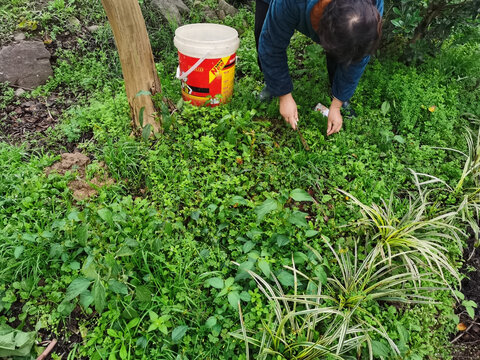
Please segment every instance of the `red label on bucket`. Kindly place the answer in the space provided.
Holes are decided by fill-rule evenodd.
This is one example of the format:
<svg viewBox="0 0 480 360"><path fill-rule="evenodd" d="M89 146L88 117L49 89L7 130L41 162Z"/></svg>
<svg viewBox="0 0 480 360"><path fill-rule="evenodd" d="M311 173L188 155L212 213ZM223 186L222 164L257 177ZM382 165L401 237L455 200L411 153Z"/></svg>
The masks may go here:
<svg viewBox="0 0 480 360"><path fill-rule="evenodd" d="M227 57L212 59L206 59L188 76L186 80L182 81L182 96L185 101L190 101L194 105L199 106L204 104L210 99L209 106L215 106L228 101L233 94L234 75L236 60L236 53ZM182 74L189 70L199 59L187 56L179 52L180 74Z"/></svg>

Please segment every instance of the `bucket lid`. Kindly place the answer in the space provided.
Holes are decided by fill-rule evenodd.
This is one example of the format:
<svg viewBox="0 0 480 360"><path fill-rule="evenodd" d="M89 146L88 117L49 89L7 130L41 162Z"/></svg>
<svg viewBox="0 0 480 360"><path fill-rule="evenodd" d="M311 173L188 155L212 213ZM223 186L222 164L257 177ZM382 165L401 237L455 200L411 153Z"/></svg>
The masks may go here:
<svg viewBox="0 0 480 360"><path fill-rule="evenodd" d="M233 54L237 51L239 44L238 32L234 29L228 26L218 24L202 23L197 24L191 24L182 26L176 29L175 33L174 44L181 53L190 57L201 58L207 55L206 58L216 58L228 56Z"/></svg>

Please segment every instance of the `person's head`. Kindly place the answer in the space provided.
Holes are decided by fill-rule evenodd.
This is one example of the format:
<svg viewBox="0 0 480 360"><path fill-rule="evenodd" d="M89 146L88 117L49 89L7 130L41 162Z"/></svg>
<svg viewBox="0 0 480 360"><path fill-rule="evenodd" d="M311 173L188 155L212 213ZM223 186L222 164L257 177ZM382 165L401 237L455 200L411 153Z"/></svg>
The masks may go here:
<svg viewBox="0 0 480 360"><path fill-rule="evenodd" d="M373 54L377 48L380 41L382 25L381 18L376 6L376 0L331 0L324 9L319 23L318 34L322 47L339 62L348 64L352 62L357 62L367 55Z"/></svg>

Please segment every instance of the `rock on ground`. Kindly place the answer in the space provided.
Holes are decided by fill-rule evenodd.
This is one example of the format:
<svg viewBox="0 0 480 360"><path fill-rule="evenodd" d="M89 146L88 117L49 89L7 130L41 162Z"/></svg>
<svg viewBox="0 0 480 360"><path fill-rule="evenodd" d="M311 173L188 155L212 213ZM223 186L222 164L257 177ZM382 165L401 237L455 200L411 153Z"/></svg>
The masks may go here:
<svg viewBox="0 0 480 360"><path fill-rule="evenodd" d="M233 6L229 4L224 0L219 0L217 10L212 10L210 7L206 6L203 11L205 19L208 20L217 20L223 21L228 16L234 16L238 13L238 9L237 9Z"/></svg>
<svg viewBox="0 0 480 360"><path fill-rule="evenodd" d="M50 54L43 43L39 41L22 41L22 42L4 47L0 49L0 82L8 82L13 85L28 89L32 89L40 85L45 84L49 76L53 74L52 68L50 62Z"/></svg>
<svg viewBox="0 0 480 360"><path fill-rule="evenodd" d="M21 32L17 32L13 34L14 38L14 41L22 41L26 39L26 37L25 33Z"/></svg>
<svg viewBox="0 0 480 360"><path fill-rule="evenodd" d="M233 17L234 16L238 13L238 10L233 6L229 4L224 0L219 0L218 8L219 12L224 12L224 14L228 16L228 15Z"/></svg>
<svg viewBox="0 0 480 360"><path fill-rule="evenodd" d="M204 10L203 12L206 19L209 20L213 20L217 19L217 15L216 12L207 6Z"/></svg>
<svg viewBox="0 0 480 360"><path fill-rule="evenodd" d="M96 25L91 25L86 28L89 33L93 33L97 32L100 28L100 26Z"/></svg>
<svg viewBox="0 0 480 360"><path fill-rule="evenodd" d="M15 96L19 97L23 95L26 91L21 88L18 88L15 92Z"/></svg>
<svg viewBox="0 0 480 360"><path fill-rule="evenodd" d="M191 10L187 7L182 0L152 0L152 4L157 8L168 21L172 20L179 24L181 23L181 14L186 14Z"/></svg>

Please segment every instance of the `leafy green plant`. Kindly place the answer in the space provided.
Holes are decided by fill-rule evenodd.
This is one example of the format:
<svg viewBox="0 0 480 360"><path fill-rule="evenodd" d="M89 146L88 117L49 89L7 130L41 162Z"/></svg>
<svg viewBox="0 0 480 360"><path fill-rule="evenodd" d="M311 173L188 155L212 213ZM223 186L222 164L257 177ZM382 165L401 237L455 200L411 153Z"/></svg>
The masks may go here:
<svg viewBox="0 0 480 360"><path fill-rule="evenodd" d="M148 150L147 146L143 143L127 137L123 137L114 142L109 138L102 150L102 158L108 165L108 172L118 181L125 181L129 187L138 191L143 186L145 182L142 163L146 155L145 154Z"/></svg>
<svg viewBox="0 0 480 360"><path fill-rule="evenodd" d="M170 321L171 317L170 315L162 315L160 316L153 311L149 311L150 321L150 325L148 329L148 331L153 331L158 330L162 332L163 334L167 335L169 331L169 329L172 325Z"/></svg>
<svg viewBox="0 0 480 360"><path fill-rule="evenodd" d="M471 300L467 300L466 301L465 296L463 293L459 291L455 291L455 295L461 300L461 305L466 308L465 309L465 310L470 317L470 318L474 320L475 318L475 310L478 306L476 302Z"/></svg>
<svg viewBox="0 0 480 360"><path fill-rule="evenodd" d="M467 145L467 151L463 152L459 150L450 148L438 148L440 149L459 154L463 156L465 160L462 171L456 183L453 187L437 177L426 174L420 174L412 171L419 194L424 198L431 192L440 189L450 194L452 205L449 206L450 211L446 219L450 223L460 222L468 224L478 242L480 230L478 222L480 211L479 199L480 175L479 169L480 167L480 128L476 135L473 130L469 128L465 128L465 138ZM474 124L478 126L478 119L472 118ZM420 178L428 178L421 182ZM436 188L432 189L433 184Z"/></svg>
<svg viewBox="0 0 480 360"><path fill-rule="evenodd" d="M73 331L83 339L71 347L67 359L246 359L268 349L290 356L312 357L330 352L335 358L448 358L449 333L456 325L451 292L439 290L445 287L435 264L425 271L426 258L415 249L394 245L377 249L376 225L349 226L359 215L334 188L343 188L366 204L377 203L381 209L392 208L392 227L397 227L411 204L399 197L418 186L427 205L422 214L427 221L447 213L457 214L445 220L454 227L466 226L458 215L463 200L474 202L475 183L470 172L456 194L452 192L462 175L463 163L458 155L438 148L456 148L468 155L462 132L472 115L478 112L478 31L456 22L453 33L442 46L436 33L439 16L428 30L441 55L414 68L384 57L369 64L352 101L359 119L346 123L342 132L332 137L325 137L326 119L311 109L317 102L328 103L328 82L323 49L301 34L294 35L288 54L304 138L312 151L306 152L296 133L289 130L278 114L278 103L260 104L256 97L263 85L254 50L253 11L245 8L224 23L239 30L241 38L233 101L213 109L182 104L179 82L174 75L179 58L172 41L175 28L164 23L150 1L141 2L162 83L162 95L178 108L162 108L164 133L160 139L145 141L130 139L131 125L120 67L110 28L100 3L87 0L38 2L13 0L0 6L0 40L12 40L4 29L14 29L24 19L26 37L43 37L53 53L54 75L47 84L27 94L32 97L54 95L62 115L45 140L87 150L89 157L102 160L116 183L90 200L75 201L68 186L75 176L44 175L45 168L58 159L47 143L27 141L18 147L0 143L0 324L14 325L18 329L37 329L42 338L55 332L66 339ZM385 30L407 61L431 51L422 39L408 52L409 42L415 34L411 20L433 2L386 2ZM217 5L216 1L194 5L184 22L204 22L202 7ZM268 305L262 292L246 270L257 272L274 291L262 285L272 301ZM456 240L438 239L448 259L460 251ZM13 90L2 86L0 104L12 103ZM477 215L474 206L464 206L465 220L474 222ZM392 34L393 18L404 19L408 25ZM403 257L416 259L417 275L405 263ZM318 250L322 260L311 251L302 251L305 241ZM227 335L238 328L239 313L243 328L234 339ZM394 205L379 203L393 193ZM330 248L320 235L336 240ZM417 177L409 177L408 168L418 169ZM458 11L453 18L469 21ZM241 262L238 273L230 260ZM443 268L445 280L454 280ZM150 311L159 316L151 322ZM159 328L148 332L154 322ZM93 136L87 143L76 144Z"/></svg>
<svg viewBox="0 0 480 360"><path fill-rule="evenodd" d="M221 297L226 295L229 303L234 309L237 309L237 304L241 299L245 301L250 301L250 295L243 291L241 292L242 287L234 283L235 279L232 277L227 278L225 281L218 277L208 278L205 283L221 291L215 296Z"/></svg>
<svg viewBox="0 0 480 360"><path fill-rule="evenodd" d="M476 134L474 134L473 130L469 128L465 128L465 137L467 144L467 153L463 153L456 150L465 157L465 163L463 169L462 174L457 184L453 190L455 194L464 189L465 181L470 179L476 187L480 186L480 140L480 127ZM471 194L474 198L476 195L476 190ZM477 120L477 126L479 123ZM451 149L445 149L448 150L453 150Z"/></svg>
<svg viewBox="0 0 480 360"><path fill-rule="evenodd" d="M114 339L114 343L110 356L114 356L118 348L118 354L121 359L129 359L131 351L133 344L131 333L135 332L135 328L139 326L140 320L139 318L134 318L127 323L124 329L120 330L116 330L112 328L107 329L107 334Z"/></svg>
<svg viewBox="0 0 480 360"><path fill-rule="evenodd" d="M15 93L14 89L8 86L8 83L4 82L6 83L0 83L0 110L3 111L6 107L8 103L10 103L13 99L15 95Z"/></svg>
<svg viewBox="0 0 480 360"><path fill-rule="evenodd" d="M386 27L384 25L384 33L389 42L395 41L404 43L400 50L413 50L413 57L418 56L422 56L426 51L434 52L434 49L438 49L439 45L455 31L455 29L473 27L478 19L476 6L474 1L434 0L417 1L407 0L395 1L385 1L385 15L387 19ZM414 46L421 42L425 43L422 47ZM428 49L427 43L431 47Z"/></svg>
<svg viewBox="0 0 480 360"><path fill-rule="evenodd" d="M5 325L0 325L0 357L4 357L6 358L14 356L15 357L22 357L29 356L31 349L35 342L36 333L35 331L29 332L24 332L17 330Z"/></svg>
<svg viewBox="0 0 480 360"><path fill-rule="evenodd" d="M395 6L391 9L396 16L390 21L394 26L393 34L394 33L398 34L402 33L408 36L412 36L416 28L422 19L420 15L420 8L415 8L413 2L402 0L399 7Z"/></svg>

